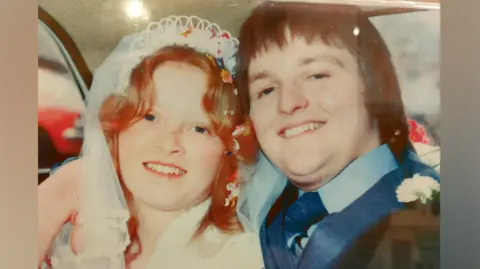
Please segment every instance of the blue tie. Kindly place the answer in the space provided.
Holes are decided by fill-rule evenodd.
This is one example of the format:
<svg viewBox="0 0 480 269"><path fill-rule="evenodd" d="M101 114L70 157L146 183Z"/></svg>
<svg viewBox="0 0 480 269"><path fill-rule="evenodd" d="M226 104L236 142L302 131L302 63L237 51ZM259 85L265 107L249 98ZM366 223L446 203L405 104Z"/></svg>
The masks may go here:
<svg viewBox="0 0 480 269"><path fill-rule="evenodd" d="M302 248L300 241L302 238L307 237L307 232L310 227L328 215L328 213L318 193L316 192L306 192L287 209L284 221L284 228L285 236L287 240L295 236L295 237L291 246L289 246L293 253L297 254L296 246Z"/></svg>

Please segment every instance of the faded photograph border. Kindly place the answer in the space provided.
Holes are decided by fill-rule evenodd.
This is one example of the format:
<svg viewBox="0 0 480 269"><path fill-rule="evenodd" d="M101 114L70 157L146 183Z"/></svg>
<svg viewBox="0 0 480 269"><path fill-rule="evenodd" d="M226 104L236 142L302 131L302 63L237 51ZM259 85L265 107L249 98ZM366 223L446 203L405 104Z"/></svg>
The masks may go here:
<svg viewBox="0 0 480 269"><path fill-rule="evenodd" d="M478 179L480 158L480 145L477 140L480 135L480 126L478 122L480 95L480 77L477 72L480 68L480 38L474 25L480 25L480 2L472 0L442 1L442 54L441 91L442 119L441 123L442 145L442 221L441 254L442 268L477 268L480 263L478 252L480 245L480 234L476 231L480 224L480 217L477 207L480 202L480 183ZM25 1L2 1L0 5L0 31L3 35L0 51L0 80L3 88L0 108L4 132L1 147L2 159L0 167L3 171L0 197L1 211L3 219L0 231L1 244L0 259L2 268L36 268L36 202L37 146L35 132L37 90L36 65L37 60L35 23L38 8L34 3Z"/></svg>

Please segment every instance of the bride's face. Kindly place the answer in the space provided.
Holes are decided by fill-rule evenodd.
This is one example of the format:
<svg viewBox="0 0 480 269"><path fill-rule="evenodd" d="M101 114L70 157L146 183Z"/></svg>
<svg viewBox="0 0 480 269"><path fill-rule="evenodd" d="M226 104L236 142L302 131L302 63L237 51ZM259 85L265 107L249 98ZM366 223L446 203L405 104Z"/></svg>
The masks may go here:
<svg viewBox="0 0 480 269"><path fill-rule="evenodd" d="M153 75L153 79L156 87L157 101L153 111L137 122L119 135L119 161L121 174L127 187L133 194L135 203L143 203L158 209L170 211L187 209L199 203L209 195L211 185L216 176L225 149L220 139L213 134L209 119L202 106L202 100L207 88L207 75L199 68L180 63L168 62L157 68Z"/></svg>

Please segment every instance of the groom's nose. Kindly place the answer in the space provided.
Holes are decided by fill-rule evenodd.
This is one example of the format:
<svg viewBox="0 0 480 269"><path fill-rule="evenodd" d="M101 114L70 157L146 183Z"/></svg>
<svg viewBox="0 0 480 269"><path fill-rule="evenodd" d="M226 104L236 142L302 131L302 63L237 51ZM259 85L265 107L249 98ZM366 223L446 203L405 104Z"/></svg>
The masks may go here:
<svg viewBox="0 0 480 269"><path fill-rule="evenodd" d="M280 96L278 104L278 111L282 114L290 115L302 111L307 107L309 103L306 97L300 89L290 88L292 89L281 89Z"/></svg>

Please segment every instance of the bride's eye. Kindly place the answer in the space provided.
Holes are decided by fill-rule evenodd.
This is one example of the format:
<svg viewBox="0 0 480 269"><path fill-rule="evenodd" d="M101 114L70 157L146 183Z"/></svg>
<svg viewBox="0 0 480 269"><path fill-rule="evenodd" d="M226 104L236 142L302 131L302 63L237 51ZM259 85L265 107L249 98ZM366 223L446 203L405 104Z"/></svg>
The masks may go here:
<svg viewBox="0 0 480 269"><path fill-rule="evenodd" d="M317 80L326 78L330 77L329 74L324 73L320 73L318 74L314 74L307 77L310 79Z"/></svg>
<svg viewBox="0 0 480 269"><path fill-rule="evenodd" d="M155 121L156 117L156 116L150 113L147 113L144 117L145 120L150 121Z"/></svg>
<svg viewBox="0 0 480 269"><path fill-rule="evenodd" d="M193 131L197 133L208 135L211 135L211 131L208 128L200 126L195 126L194 128L193 126Z"/></svg>

